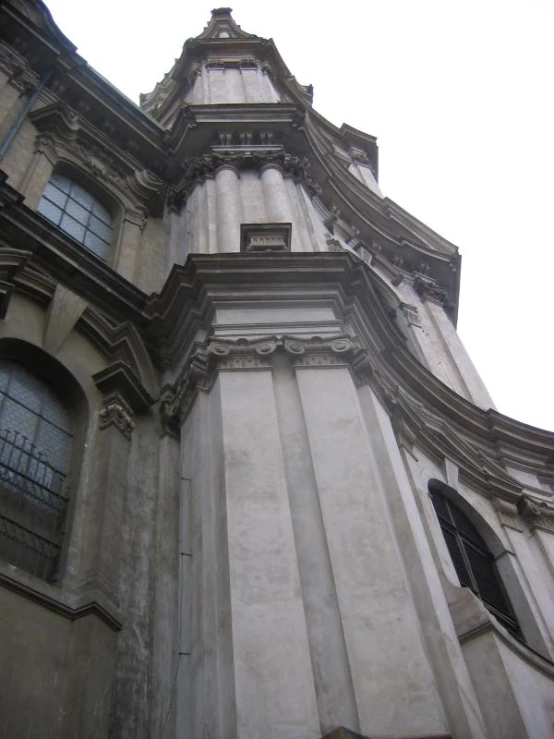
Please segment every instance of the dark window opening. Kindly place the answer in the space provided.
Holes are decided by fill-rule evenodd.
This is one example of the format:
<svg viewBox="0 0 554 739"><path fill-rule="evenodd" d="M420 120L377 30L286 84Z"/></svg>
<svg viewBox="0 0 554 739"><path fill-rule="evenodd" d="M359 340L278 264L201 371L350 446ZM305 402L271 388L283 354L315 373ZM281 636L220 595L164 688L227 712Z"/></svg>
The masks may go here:
<svg viewBox="0 0 554 739"><path fill-rule="evenodd" d="M488 548L484 540L475 527L463 512L430 485L429 492L450 554L461 585L469 587L476 596L480 598L489 611L493 613L500 623L519 639L524 638L496 568L494 557Z"/></svg>
<svg viewBox="0 0 554 739"><path fill-rule="evenodd" d="M50 580L54 577L61 549L67 504L65 479L68 469L73 435L71 415L47 382L31 373L21 365L8 359L0 359L0 557L42 579Z"/></svg>

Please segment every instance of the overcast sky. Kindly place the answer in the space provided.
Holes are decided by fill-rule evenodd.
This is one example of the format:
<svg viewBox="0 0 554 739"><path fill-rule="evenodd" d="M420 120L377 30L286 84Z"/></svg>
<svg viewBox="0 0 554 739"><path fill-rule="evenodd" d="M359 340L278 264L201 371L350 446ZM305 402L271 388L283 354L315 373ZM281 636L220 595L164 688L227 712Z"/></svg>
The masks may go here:
<svg viewBox="0 0 554 739"><path fill-rule="evenodd" d="M314 84L314 107L336 125L345 122L378 137L380 152L380 184L385 194L460 248L463 259L458 330L500 411L527 423L554 430L554 395L551 390L552 360L552 274L554 270L554 104L552 100L554 60L554 0L346 0L331 4L285 0L272 4L241 0L233 3L233 16L245 31L274 39L285 62L301 84ZM88 62L135 102L139 93L151 90L180 54L185 39L199 34L208 21L214 2L102 0L49 0L48 5L57 23Z"/></svg>

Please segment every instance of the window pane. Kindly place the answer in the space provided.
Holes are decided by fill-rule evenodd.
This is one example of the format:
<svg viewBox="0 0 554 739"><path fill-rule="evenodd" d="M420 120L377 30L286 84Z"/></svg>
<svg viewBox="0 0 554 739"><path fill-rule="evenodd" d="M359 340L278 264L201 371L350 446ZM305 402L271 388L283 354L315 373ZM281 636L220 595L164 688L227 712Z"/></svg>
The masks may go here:
<svg viewBox="0 0 554 739"><path fill-rule="evenodd" d="M44 392L43 384L40 379L28 372L22 366L16 366L13 373L11 382L8 391L8 395L37 414L40 411L41 403Z"/></svg>
<svg viewBox="0 0 554 739"><path fill-rule="evenodd" d="M7 388L12 368L12 364L6 360L0 358L0 394Z"/></svg>
<svg viewBox="0 0 554 739"><path fill-rule="evenodd" d="M471 579L466 566L459 543L455 535L447 530L443 529L443 534L450 554L457 574L462 587L466 586L471 587Z"/></svg>
<svg viewBox="0 0 554 739"><path fill-rule="evenodd" d="M87 231L84 241L85 246L92 252L105 261L109 255L110 245L90 231Z"/></svg>
<svg viewBox="0 0 554 739"><path fill-rule="evenodd" d="M95 201L93 207L93 213L101 220L106 224L111 226L112 219L110 214L108 210L97 201Z"/></svg>
<svg viewBox="0 0 554 739"><path fill-rule="evenodd" d="M42 453L43 459L57 470L64 471L67 469L71 438L65 432L61 431L54 426L41 420L38 426L35 443L37 450Z"/></svg>
<svg viewBox="0 0 554 739"><path fill-rule="evenodd" d="M57 398L51 390L49 390L43 399L41 415L49 422L57 426L68 433L71 433L72 424L70 415L66 408L62 406Z"/></svg>
<svg viewBox="0 0 554 739"><path fill-rule="evenodd" d="M88 228L105 241L109 241L112 233L112 229L94 216L92 215L89 223Z"/></svg>
<svg viewBox="0 0 554 739"><path fill-rule="evenodd" d="M67 194L62 191L55 186L51 183L49 183L45 189L43 196L58 206L63 209L67 200Z"/></svg>
<svg viewBox="0 0 554 739"><path fill-rule="evenodd" d="M71 181L70 179L59 174L53 174L50 180L51 184L52 183L61 190L66 193L69 193L71 185Z"/></svg>
<svg viewBox="0 0 554 739"><path fill-rule="evenodd" d="M71 192L70 194L73 199L83 206L90 211L95 200L87 191L77 184L73 182L71 188Z"/></svg>
<svg viewBox="0 0 554 739"><path fill-rule="evenodd" d="M2 415L0 419L0 428L16 432L20 440L24 437L32 443L37 425L37 417L33 412L26 409L18 403L6 398L2 410Z"/></svg>
<svg viewBox="0 0 554 739"><path fill-rule="evenodd" d="M45 216L49 220L56 225L58 225L62 214L62 210L43 197L40 202L38 208L38 212Z"/></svg>
<svg viewBox="0 0 554 739"><path fill-rule="evenodd" d="M89 218L89 212L70 198L69 198L65 209L67 213L80 223L86 226Z"/></svg>
<svg viewBox="0 0 554 739"><path fill-rule="evenodd" d="M84 238L85 229L83 225L80 224L68 215L64 215L61 222L61 228L78 241L82 243Z"/></svg>

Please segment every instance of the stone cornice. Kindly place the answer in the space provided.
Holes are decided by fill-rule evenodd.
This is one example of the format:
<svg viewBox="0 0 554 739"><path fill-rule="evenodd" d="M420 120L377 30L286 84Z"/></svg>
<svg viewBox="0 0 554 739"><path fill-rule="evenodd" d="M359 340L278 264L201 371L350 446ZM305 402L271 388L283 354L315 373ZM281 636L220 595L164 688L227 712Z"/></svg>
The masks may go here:
<svg viewBox="0 0 554 739"><path fill-rule="evenodd" d="M554 433L528 427L492 411L483 411L452 391L425 368L406 348L402 336L388 315L377 290L379 279L365 264L343 252L314 254L296 253L194 255L182 266L175 266L161 294L151 296L146 312L149 322L150 346L155 347L161 367L171 367L189 355L199 330L209 331L214 305L236 300L236 287L241 287L241 303L254 306L270 299L275 303L283 293L288 301L316 299L333 305L337 315L346 317L366 352L359 354L351 364L359 384L369 383L385 404L406 444L417 442L430 454L438 459L447 454L460 465L462 477L476 486L485 494L514 502L521 493L521 485L507 474L497 451L500 444L507 457L543 475L554 453Z"/></svg>
<svg viewBox="0 0 554 739"><path fill-rule="evenodd" d="M217 371L240 371L272 369L272 355L277 351L283 351L289 356L292 366L297 368L349 366L363 351L357 340L347 336L337 336L330 338L315 336L309 338L294 336L270 336L253 340L243 338L231 341L227 340L211 339L197 346L174 385L167 385L162 389L160 410L163 429L175 434L188 413L199 390L207 391L212 387Z"/></svg>

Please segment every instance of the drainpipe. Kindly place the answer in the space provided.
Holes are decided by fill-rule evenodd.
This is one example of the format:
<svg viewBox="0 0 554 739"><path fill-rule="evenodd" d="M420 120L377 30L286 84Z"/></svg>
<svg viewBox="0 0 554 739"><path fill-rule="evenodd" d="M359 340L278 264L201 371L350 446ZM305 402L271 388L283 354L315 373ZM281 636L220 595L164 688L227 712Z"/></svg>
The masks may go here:
<svg viewBox="0 0 554 739"><path fill-rule="evenodd" d="M27 115L43 90L51 81L55 70L51 68L45 72L28 98L26 104L20 112L16 120L14 121L0 145L0 161L2 161L12 142L20 130Z"/></svg>

